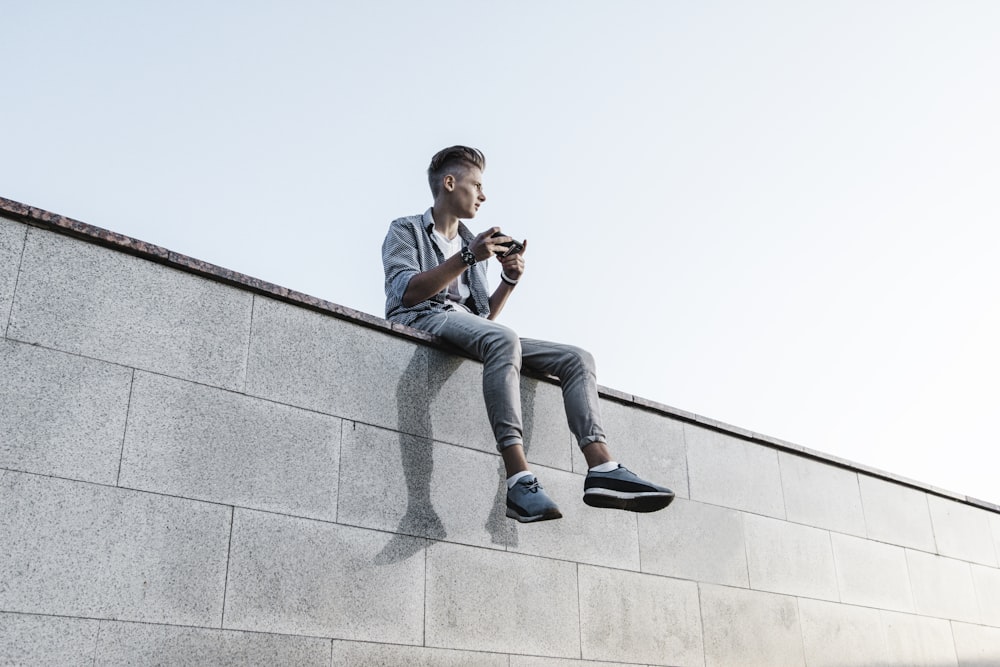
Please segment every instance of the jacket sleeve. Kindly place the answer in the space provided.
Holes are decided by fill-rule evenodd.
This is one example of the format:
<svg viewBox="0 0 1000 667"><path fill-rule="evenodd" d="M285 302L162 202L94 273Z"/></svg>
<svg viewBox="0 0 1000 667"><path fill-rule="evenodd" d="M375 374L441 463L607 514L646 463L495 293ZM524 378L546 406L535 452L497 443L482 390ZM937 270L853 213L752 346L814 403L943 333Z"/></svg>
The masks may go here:
<svg viewBox="0 0 1000 667"><path fill-rule="evenodd" d="M412 277L421 271L418 242L414 235L414 227L398 220L391 223L382 247L382 257L385 276L386 310L387 317L402 306L403 296Z"/></svg>

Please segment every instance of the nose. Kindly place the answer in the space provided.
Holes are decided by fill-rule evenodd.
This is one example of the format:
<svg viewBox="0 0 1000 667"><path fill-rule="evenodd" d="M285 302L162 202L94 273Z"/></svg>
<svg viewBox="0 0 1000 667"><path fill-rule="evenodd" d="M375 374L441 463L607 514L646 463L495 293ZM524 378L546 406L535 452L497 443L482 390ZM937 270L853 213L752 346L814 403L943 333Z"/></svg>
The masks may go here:
<svg viewBox="0 0 1000 667"><path fill-rule="evenodd" d="M480 190L478 193L478 200L483 203L486 199L486 197L484 191Z"/></svg>

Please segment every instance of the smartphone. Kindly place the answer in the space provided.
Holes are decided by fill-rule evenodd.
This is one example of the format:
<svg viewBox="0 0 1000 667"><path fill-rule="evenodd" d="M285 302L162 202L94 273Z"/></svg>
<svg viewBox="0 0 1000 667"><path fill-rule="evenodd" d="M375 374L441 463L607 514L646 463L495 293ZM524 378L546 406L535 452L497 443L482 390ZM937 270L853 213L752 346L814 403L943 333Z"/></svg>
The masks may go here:
<svg viewBox="0 0 1000 667"><path fill-rule="evenodd" d="M506 251L497 251L496 253L497 257L502 258L518 254L524 250L524 245L517 241L514 240L500 244L506 248ZM493 237L506 236L503 232L498 232L493 235Z"/></svg>

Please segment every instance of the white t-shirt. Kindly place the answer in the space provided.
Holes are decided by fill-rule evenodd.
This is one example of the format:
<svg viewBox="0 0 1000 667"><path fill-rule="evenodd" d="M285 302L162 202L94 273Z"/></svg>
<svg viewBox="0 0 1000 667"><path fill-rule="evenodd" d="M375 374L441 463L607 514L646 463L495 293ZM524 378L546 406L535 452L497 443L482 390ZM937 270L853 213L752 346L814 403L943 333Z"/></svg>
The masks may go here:
<svg viewBox="0 0 1000 667"><path fill-rule="evenodd" d="M464 271L462 274L449 284L446 295L448 300L454 302L464 308L464 304L471 294L470 288L465 278L466 274ZM436 228L432 230L432 236L435 242L441 251L446 260L460 252L463 246L463 239L457 234L454 239L446 239Z"/></svg>

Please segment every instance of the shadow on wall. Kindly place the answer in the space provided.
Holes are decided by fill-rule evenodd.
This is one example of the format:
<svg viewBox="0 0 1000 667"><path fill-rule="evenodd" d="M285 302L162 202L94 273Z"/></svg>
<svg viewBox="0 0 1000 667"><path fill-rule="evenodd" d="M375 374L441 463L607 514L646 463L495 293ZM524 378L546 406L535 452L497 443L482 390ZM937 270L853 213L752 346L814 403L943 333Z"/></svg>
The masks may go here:
<svg viewBox="0 0 1000 667"><path fill-rule="evenodd" d="M432 495L434 432L430 408L439 397L442 388L466 359L453 354L431 354L427 348L417 346L397 386L396 394L397 420L401 461L407 487L407 508L394 536L376 558L378 564L403 561L428 546L428 542L415 542L409 536L425 537L431 540L444 540L447 532L433 505ZM518 543L517 523L506 517L506 487L503 463L498 457L497 489L485 527L493 543L515 548ZM525 448L529 449L534 423L534 407L537 381L521 379L521 395ZM422 385L414 380L423 376L427 378L421 389L415 392L411 389ZM430 357L437 358L435 363L430 362Z"/></svg>

